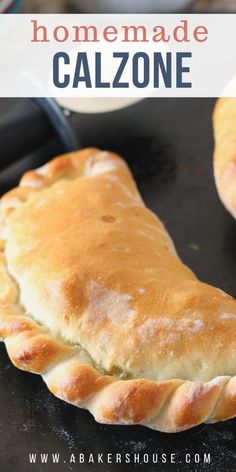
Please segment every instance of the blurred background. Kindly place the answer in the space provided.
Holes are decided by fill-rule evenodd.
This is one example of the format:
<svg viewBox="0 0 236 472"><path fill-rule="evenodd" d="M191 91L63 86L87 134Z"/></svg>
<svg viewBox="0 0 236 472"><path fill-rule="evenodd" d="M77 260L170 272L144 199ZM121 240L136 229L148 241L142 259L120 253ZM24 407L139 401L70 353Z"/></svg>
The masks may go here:
<svg viewBox="0 0 236 472"><path fill-rule="evenodd" d="M179 11L192 12L236 12L236 0L150 0L49 0L0 0L0 12L13 12L36 13L40 12L44 13L69 12L100 13L108 13L151 12L175 12Z"/></svg>

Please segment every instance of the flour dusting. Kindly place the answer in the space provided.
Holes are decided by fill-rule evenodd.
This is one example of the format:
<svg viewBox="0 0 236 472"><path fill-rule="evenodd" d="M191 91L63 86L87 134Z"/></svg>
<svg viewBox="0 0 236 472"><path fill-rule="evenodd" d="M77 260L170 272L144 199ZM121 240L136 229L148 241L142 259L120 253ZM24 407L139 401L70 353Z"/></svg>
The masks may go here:
<svg viewBox="0 0 236 472"><path fill-rule="evenodd" d="M88 308L83 316L88 317L95 319L107 318L111 321L113 325L119 326L124 324L128 327L132 327L133 323L137 316L137 314L135 310L131 308L129 302L131 302L132 298L129 294L122 294L117 292L113 290L109 290L101 286L96 282L89 282L88 289Z"/></svg>
<svg viewBox="0 0 236 472"><path fill-rule="evenodd" d="M61 188L62 189L58 189L56 193L58 194L56 195L64 195L65 194L65 190Z"/></svg>
<svg viewBox="0 0 236 472"><path fill-rule="evenodd" d="M142 296L145 292L145 289L143 288L139 288L138 291Z"/></svg>
<svg viewBox="0 0 236 472"><path fill-rule="evenodd" d="M139 335L141 340L144 342L151 338L158 336L158 332L165 331L167 332L165 339L160 340L162 344L171 344L175 343L179 341L181 332L198 333L204 326L203 321L199 319L193 320L186 318L174 320L167 317L161 318L150 318L146 319L144 323L137 328L137 331Z"/></svg>
<svg viewBox="0 0 236 472"><path fill-rule="evenodd" d="M232 319L236 319L236 314L227 313L223 313L219 318L223 320Z"/></svg>
<svg viewBox="0 0 236 472"><path fill-rule="evenodd" d="M143 236L147 238L152 240L156 240L156 237L152 235L151 234L141 230L136 231Z"/></svg>
<svg viewBox="0 0 236 472"><path fill-rule="evenodd" d="M199 332L204 326L204 325L203 321L199 319L195 320L193 320L186 318L178 319L174 320L170 318L166 317L157 320L159 324L160 328L164 328L175 331L182 331L195 333L193 332Z"/></svg>
<svg viewBox="0 0 236 472"><path fill-rule="evenodd" d="M129 200L130 201L134 203L144 205L141 197L138 192L132 192L127 185L120 181L116 175L108 175L107 178L108 179L116 183L120 188L124 194Z"/></svg>
<svg viewBox="0 0 236 472"><path fill-rule="evenodd" d="M187 393L187 397L188 401L192 403L198 396L202 394L206 394L209 391L216 386L222 386L222 388L227 378L223 376L219 376L206 383L199 382L193 383L188 392Z"/></svg>
<svg viewBox="0 0 236 472"><path fill-rule="evenodd" d="M109 172L117 170L117 164L114 163L114 161L109 160L105 160L107 161L95 162L90 170L89 175L92 176L98 175Z"/></svg>
<svg viewBox="0 0 236 472"><path fill-rule="evenodd" d="M145 226L149 229L166 237L166 232L164 228L164 227L157 225L159 226L152 224L148 223L144 221L142 221L141 224Z"/></svg>
<svg viewBox="0 0 236 472"><path fill-rule="evenodd" d="M35 208L39 208L43 207L46 203L47 202L46 198L42 199L41 199L36 203Z"/></svg>

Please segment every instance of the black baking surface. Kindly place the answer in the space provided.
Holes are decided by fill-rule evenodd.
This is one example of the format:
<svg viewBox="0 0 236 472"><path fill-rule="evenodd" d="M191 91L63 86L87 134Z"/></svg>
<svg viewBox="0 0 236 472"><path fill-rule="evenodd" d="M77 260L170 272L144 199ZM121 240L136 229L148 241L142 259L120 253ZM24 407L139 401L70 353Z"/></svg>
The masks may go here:
<svg viewBox="0 0 236 472"><path fill-rule="evenodd" d="M160 216L174 240L178 251L184 262L190 266L201 279L219 287L236 297L235 277L236 271L236 224L224 209L219 200L215 189L212 171L212 158L213 144L211 118L214 100L208 99L148 99L128 109L104 115L73 115L72 122L82 138L83 145L97 145L123 153L135 173L140 191L147 205ZM190 431L173 435L159 433L140 426L132 427L98 425L89 413L62 402L51 395L39 376L22 372L12 366L6 354L5 347L1 343L0 375L0 468L3 472L54 471L129 471L133 470L144 471L236 471L236 420L210 425L202 425ZM140 453L140 459L144 453L167 453L167 464L106 464L73 464L68 462L71 452L78 459L78 454ZM21 166L16 166L0 174L1 193L16 183L22 170L48 160L58 150L54 142L28 157ZM28 453L60 453L60 463L56 465L49 460L48 464L29 465ZM200 463L185 464L185 453L200 455ZM13 103L9 100L0 100L0 114ZM211 464L204 464L203 453L211 454ZM176 453L176 464L170 464L170 453Z"/></svg>

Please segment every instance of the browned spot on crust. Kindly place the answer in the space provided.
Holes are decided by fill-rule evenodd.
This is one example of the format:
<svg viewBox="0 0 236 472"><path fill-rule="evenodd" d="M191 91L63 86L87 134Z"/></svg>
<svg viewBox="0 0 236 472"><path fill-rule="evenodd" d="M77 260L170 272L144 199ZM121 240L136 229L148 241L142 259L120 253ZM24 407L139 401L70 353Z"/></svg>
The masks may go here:
<svg viewBox="0 0 236 472"><path fill-rule="evenodd" d="M7 349L10 357L12 361L15 366L25 370L41 373L53 363L66 356L73 353L74 348L61 344L50 338L44 335L39 335L32 338L25 338L25 342L21 339L17 345L7 343Z"/></svg>
<svg viewBox="0 0 236 472"><path fill-rule="evenodd" d="M173 401L171 410L174 424L175 424L177 429L185 429L194 425L196 425L204 421L213 407L217 397L220 387L219 385L213 385L212 387L206 388L206 384L199 382L195 382L191 385L186 382L179 390L177 389L173 397Z"/></svg>
<svg viewBox="0 0 236 472"><path fill-rule="evenodd" d="M116 422L139 423L143 421L146 421L153 416L154 411L162 405L172 388L171 383L165 382L158 383L146 380L133 380L122 382L118 385L115 385L112 397L108 399L107 403L103 406L101 416L109 422ZM148 409L144 406L148 404Z"/></svg>
<svg viewBox="0 0 236 472"><path fill-rule="evenodd" d="M216 421L222 421L235 416L236 414L236 379L234 376L225 387L222 392L221 396L217 405L216 412L213 418Z"/></svg>
<svg viewBox="0 0 236 472"><path fill-rule="evenodd" d="M31 334L40 332L39 331L39 327L37 326L27 318L16 317L12 317L8 316L9 317L1 317L0 320L0 336L4 337L21 333L25 331L31 331Z"/></svg>
<svg viewBox="0 0 236 472"><path fill-rule="evenodd" d="M48 384L49 389L55 394L61 398L69 402L75 403L79 402L83 402L87 400L93 395L104 388L113 381L111 377L107 376L99 375L97 371L88 365L84 364L75 366L67 372L68 371L63 371L62 381L58 383L58 378L56 379L53 378Z"/></svg>
<svg viewBox="0 0 236 472"><path fill-rule="evenodd" d="M50 179L54 178L56 172L57 176L63 175L65 172L66 171L68 172L72 167L71 162L69 161L67 156L62 156L58 158L55 158L48 166L47 170L47 174L49 178Z"/></svg>
<svg viewBox="0 0 236 472"><path fill-rule="evenodd" d="M111 215L105 215L101 217L101 220L104 222L108 223L112 223L116 221L116 218Z"/></svg>

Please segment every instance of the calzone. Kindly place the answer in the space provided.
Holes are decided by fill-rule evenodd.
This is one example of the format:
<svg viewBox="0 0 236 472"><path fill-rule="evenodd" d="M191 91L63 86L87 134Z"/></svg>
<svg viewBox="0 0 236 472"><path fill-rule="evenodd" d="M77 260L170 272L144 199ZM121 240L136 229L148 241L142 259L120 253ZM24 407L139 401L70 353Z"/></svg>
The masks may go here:
<svg viewBox="0 0 236 472"><path fill-rule="evenodd" d="M22 178L19 186L2 197L0 213L1 244L0 281L0 334L13 364L23 370L41 374L50 391L64 401L89 410L98 422L113 424L140 424L159 431L174 432L185 430L203 422L210 423L227 419L236 416L236 301L220 290L199 281L190 269L181 262L167 232L157 216L146 208L138 192L126 163L117 155L91 148L59 157L37 170L28 172Z"/></svg>
<svg viewBox="0 0 236 472"><path fill-rule="evenodd" d="M234 218L236 218L236 98L219 98L214 109L213 122L215 140L214 157L214 173L216 185L220 198L227 209L231 213ZM236 77L233 83L236 84Z"/></svg>

